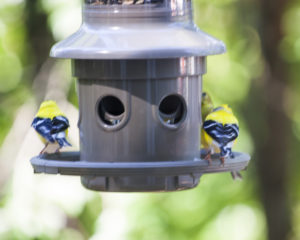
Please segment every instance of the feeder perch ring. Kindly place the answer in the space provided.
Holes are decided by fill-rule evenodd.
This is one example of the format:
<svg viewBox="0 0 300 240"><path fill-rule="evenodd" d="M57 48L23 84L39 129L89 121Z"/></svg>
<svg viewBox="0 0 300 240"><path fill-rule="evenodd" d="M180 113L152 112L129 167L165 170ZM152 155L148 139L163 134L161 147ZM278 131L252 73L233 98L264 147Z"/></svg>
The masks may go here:
<svg viewBox="0 0 300 240"><path fill-rule="evenodd" d="M31 159L31 163L34 169L35 173L60 174L65 175L81 175L79 176L87 175L112 177L123 176L173 176L191 174L201 174L244 170L247 166L250 160L250 155L243 153L234 152L234 158L230 158L226 159L224 166L221 167L218 155L212 155L212 163L209 165L207 161L202 158L196 158L192 160L178 161L146 162L88 162L80 160L80 152L61 152L63 153L37 156Z"/></svg>

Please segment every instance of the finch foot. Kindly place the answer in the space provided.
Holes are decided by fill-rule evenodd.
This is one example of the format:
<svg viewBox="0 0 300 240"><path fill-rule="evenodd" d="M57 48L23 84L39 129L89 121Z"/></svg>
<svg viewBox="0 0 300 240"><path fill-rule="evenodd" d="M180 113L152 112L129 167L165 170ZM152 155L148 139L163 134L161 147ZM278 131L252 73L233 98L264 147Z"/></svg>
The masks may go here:
<svg viewBox="0 0 300 240"><path fill-rule="evenodd" d="M44 147L39 154L40 155L44 154L47 147L49 143L46 143Z"/></svg>
<svg viewBox="0 0 300 240"><path fill-rule="evenodd" d="M60 151L62 147L59 145L57 149L55 150L55 154L60 154Z"/></svg>
<svg viewBox="0 0 300 240"><path fill-rule="evenodd" d="M210 152L208 153L207 154L204 159L207 161L208 161L208 165L210 166L212 162L211 153Z"/></svg>
<svg viewBox="0 0 300 240"><path fill-rule="evenodd" d="M225 163L225 157L220 157L221 164L219 165L222 167L224 167Z"/></svg>
<svg viewBox="0 0 300 240"><path fill-rule="evenodd" d="M57 150L56 148L55 154L60 154L60 148L61 150L60 146Z"/></svg>

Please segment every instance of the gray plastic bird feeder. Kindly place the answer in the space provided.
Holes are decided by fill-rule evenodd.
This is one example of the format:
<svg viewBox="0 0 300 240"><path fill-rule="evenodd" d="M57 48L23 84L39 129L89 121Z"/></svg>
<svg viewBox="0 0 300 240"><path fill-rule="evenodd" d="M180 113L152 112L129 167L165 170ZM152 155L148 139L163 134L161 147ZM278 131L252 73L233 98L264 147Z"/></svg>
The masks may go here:
<svg viewBox="0 0 300 240"><path fill-rule="evenodd" d="M205 173L241 170L247 166L250 156L240 153L235 153L235 158L227 160L224 167L220 167L219 161L215 161L210 165L200 157L201 96L202 90L202 76L206 70L206 56L224 53L226 48L223 43L201 31L194 25L192 18L192 5L190 0L86 0L83 4L83 23L79 30L71 36L55 45L51 51L51 57L72 59L73 74L78 80L79 109L80 153L74 152L44 155L33 158L31 162L36 173L45 173L75 175L81 176L82 184L89 189L104 191L168 191L192 188L198 184L200 176Z"/></svg>

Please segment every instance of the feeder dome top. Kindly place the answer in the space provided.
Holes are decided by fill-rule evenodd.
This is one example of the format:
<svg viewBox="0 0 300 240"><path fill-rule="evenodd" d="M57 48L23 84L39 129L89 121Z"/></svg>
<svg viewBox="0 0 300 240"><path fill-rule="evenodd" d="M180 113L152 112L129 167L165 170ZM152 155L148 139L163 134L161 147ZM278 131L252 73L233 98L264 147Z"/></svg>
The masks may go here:
<svg viewBox="0 0 300 240"><path fill-rule="evenodd" d="M66 39L53 46L50 55L56 58L85 59L134 59L157 58L171 58L195 56L204 56L224 53L226 50L225 45L222 41L218 40L198 29L192 21L192 9L190 0L164 1L145 0L144 2L139 1L135 4L130 4L124 0L127 5L121 5L122 1L106 1L86 1L83 5L83 23L78 31Z"/></svg>

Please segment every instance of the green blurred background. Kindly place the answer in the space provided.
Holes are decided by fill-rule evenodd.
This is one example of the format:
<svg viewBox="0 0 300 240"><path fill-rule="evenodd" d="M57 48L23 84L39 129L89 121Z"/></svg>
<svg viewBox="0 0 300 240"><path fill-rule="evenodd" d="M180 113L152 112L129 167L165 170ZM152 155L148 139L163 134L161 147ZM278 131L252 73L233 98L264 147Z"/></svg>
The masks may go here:
<svg viewBox="0 0 300 240"><path fill-rule="evenodd" d="M83 188L78 177L34 175L29 162L30 157L37 154L42 148L30 125L39 103L45 98L55 97L70 118L71 125L70 138L74 146L78 148L78 134L76 129L77 113L77 102L75 81L71 79L70 61L54 61L47 56L52 45L77 30L81 22L80 0L0 0L0 240L42 239L143 240L268 240L300 239L300 189L299 185L300 127L300 26L300 0L194 0L194 20L201 29L224 41L228 50L226 54L208 57L208 70L204 78L204 89L210 93L217 104L230 103L240 121L241 133L235 150L251 153L252 161L241 182L234 182L228 173L202 176L199 186L193 190L171 193L140 194L96 193Z"/></svg>

